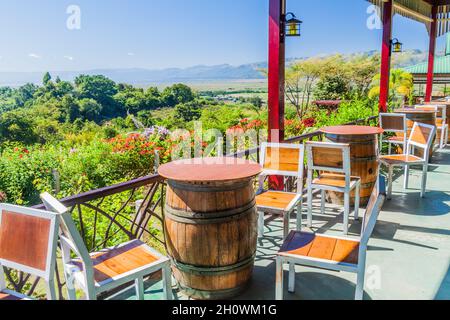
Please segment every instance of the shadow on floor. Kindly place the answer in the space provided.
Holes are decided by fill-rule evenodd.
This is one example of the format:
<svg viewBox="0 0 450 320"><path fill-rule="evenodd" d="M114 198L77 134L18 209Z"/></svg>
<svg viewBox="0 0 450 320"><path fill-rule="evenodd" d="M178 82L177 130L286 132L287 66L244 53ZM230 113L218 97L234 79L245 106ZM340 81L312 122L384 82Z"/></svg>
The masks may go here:
<svg viewBox="0 0 450 320"><path fill-rule="evenodd" d="M449 264L449 268L443 279L439 288L435 296L435 300L450 300L450 266Z"/></svg>

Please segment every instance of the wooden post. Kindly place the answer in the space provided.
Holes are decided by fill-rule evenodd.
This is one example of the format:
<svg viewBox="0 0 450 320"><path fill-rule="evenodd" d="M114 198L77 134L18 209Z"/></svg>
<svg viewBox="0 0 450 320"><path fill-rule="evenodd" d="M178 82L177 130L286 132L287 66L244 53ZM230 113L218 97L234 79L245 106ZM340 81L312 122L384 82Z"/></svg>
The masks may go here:
<svg viewBox="0 0 450 320"><path fill-rule="evenodd" d="M268 132L270 142L278 143L284 141L284 123L285 101L285 31L284 22L286 11L286 0L269 0L269 45L268 88L268 107L269 111ZM270 177L271 188L278 190L283 189L284 182L282 177Z"/></svg>
<svg viewBox="0 0 450 320"><path fill-rule="evenodd" d="M430 34L429 53L428 62L427 84L425 98L425 102L430 102L432 99L433 88L434 74L434 62L436 45L437 25L437 11L438 7L433 5L432 12L432 16L433 22L431 23Z"/></svg>
<svg viewBox="0 0 450 320"><path fill-rule="evenodd" d="M380 96L379 105L380 112L387 112L387 107L389 96L389 85L391 58L391 52L392 20L393 15L392 4L392 0L388 0L387 2L383 2L383 37L382 41L381 62L380 92Z"/></svg>

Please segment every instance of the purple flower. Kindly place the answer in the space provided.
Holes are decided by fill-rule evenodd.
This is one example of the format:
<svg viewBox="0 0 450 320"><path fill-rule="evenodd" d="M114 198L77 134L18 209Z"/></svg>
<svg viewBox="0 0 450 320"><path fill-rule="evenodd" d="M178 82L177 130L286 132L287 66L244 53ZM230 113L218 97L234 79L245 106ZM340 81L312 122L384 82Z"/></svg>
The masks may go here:
<svg viewBox="0 0 450 320"><path fill-rule="evenodd" d="M166 128L162 126L153 126L153 127L145 129L143 135L147 138L154 135L165 136L169 135L171 132Z"/></svg>

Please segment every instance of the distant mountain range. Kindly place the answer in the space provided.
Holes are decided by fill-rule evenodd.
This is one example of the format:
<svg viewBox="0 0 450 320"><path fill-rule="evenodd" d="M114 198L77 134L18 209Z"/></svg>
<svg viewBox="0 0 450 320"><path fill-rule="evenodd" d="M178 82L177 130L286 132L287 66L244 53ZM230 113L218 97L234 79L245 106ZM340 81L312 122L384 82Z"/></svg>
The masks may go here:
<svg viewBox="0 0 450 320"><path fill-rule="evenodd" d="M182 69L180 68L173 68L157 70L151 70L138 68L130 69L100 69L80 71L56 71L50 72L53 78L59 76L62 80L69 81L73 81L75 77L81 74L93 75L102 74L119 83L127 83L135 85L151 85L181 82L226 81L257 79L264 79L261 69L267 68L267 62L261 62L234 66L227 64L211 66L200 65ZM41 84L44 72L0 72L0 86L18 86L28 83ZM394 66L399 67L403 67L412 65L426 61L427 53L419 50L412 50L393 56ZM290 58L287 63L297 60L307 59L305 58ZM378 54L377 50L363 53L370 55ZM349 57L360 53L346 55Z"/></svg>
<svg viewBox="0 0 450 320"><path fill-rule="evenodd" d="M98 69L79 71L54 71L50 73L54 79L58 76L63 80L68 81L73 81L79 74L94 75L101 74L119 83L126 83L136 85L141 85L182 82L203 81L263 79L264 75L259 70L268 66L264 63L255 63L238 66L234 66L226 64L213 66L195 66L183 69L179 68L173 68L157 70L151 70L138 68L128 69ZM42 83L43 72L0 72L0 86L19 86L28 83L33 83L38 84Z"/></svg>

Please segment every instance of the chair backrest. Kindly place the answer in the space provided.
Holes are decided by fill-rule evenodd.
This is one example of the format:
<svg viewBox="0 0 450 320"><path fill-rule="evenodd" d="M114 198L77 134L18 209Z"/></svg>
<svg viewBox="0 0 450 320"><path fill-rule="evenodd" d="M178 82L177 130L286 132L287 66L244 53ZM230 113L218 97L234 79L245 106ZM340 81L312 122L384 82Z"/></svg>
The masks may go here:
<svg viewBox="0 0 450 320"><path fill-rule="evenodd" d="M429 155L429 151L432 146L436 131L436 127L431 125L415 122L410 136L408 142L407 150L406 154L412 154L412 147L423 149L424 153L424 160L428 163Z"/></svg>
<svg viewBox="0 0 450 320"><path fill-rule="evenodd" d="M56 256L58 233L59 215L52 212L39 210L7 204L0 204L0 267L6 267L21 271L43 279L48 283L53 284L56 261ZM48 299L54 299L54 289L49 286ZM5 285L4 281L0 284Z"/></svg>
<svg viewBox="0 0 450 320"><path fill-rule="evenodd" d="M386 132L390 132L403 133L407 134L407 119L406 114L388 113L380 113L379 118L379 123L381 128Z"/></svg>
<svg viewBox="0 0 450 320"><path fill-rule="evenodd" d="M428 105L424 105L416 106L417 109L431 111L435 111L436 113L436 124L439 125L446 124L447 122L447 106L445 105L435 104L432 104Z"/></svg>
<svg viewBox="0 0 450 320"><path fill-rule="evenodd" d="M362 246L366 246L372 234L376 224L378 217L386 198L386 187L385 178L382 176L380 176L377 181L376 185L372 193L364 214L362 227L361 238L361 242Z"/></svg>
<svg viewBox="0 0 450 320"><path fill-rule="evenodd" d="M437 125L447 124L447 106L445 105L438 105L437 107L438 109L436 119L437 117L436 121Z"/></svg>
<svg viewBox="0 0 450 320"><path fill-rule="evenodd" d="M351 169L350 156L350 145L348 144L331 143L323 142L306 142L306 150L308 162L308 171L311 172L315 170L337 173L342 173L346 175L350 178Z"/></svg>
<svg viewBox="0 0 450 320"><path fill-rule="evenodd" d="M75 253L82 262L83 266L83 271L88 282L88 285L94 283L94 274L92 261L88 250L71 216L71 211L55 198L48 193L41 194L41 198L47 210L58 213L61 217L59 227L60 235L60 239L63 255L63 259L65 263L69 262L71 259L71 252Z"/></svg>
<svg viewBox="0 0 450 320"><path fill-rule="evenodd" d="M298 192L303 192L304 162L304 155L305 153L303 144L290 144L268 143L263 143L261 146L261 153L260 160L263 171L261 175L263 177L270 175L277 175L289 177L294 177L298 179Z"/></svg>
<svg viewBox="0 0 450 320"><path fill-rule="evenodd" d="M417 105L416 104L415 109L420 110L428 111L432 111L437 113L438 111L438 106L436 105Z"/></svg>

